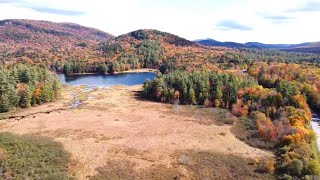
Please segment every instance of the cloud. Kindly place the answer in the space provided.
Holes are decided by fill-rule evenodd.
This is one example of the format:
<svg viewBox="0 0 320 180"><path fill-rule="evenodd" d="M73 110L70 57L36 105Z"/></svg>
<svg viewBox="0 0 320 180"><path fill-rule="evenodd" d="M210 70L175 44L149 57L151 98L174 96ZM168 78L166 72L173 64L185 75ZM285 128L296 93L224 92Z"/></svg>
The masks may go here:
<svg viewBox="0 0 320 180"><path fill-rule="evenodd" d="M293 17L291 17L283 15L275 15L265 14L261 14L261 17L265 19L270 20L272 23L277 24L285 23L289 23L290 21L296 19Z"/></svg>
<svg viewBox="0 0 320 180"><path fill-rule="evenodd" d="M294 18L286 16L280 15L264 15L263 18L273 20L289 20L294 19Z"/></svg>
<svg viewBox="0 0 320 180"><path fill-rule="evenodd" d="M303 5L303 6L296 8L288 10L288 12L320 12L320 2L319 2L311 1L313 2L308 2Z"/></svg>
<svg viewBox="0 0 320 180"><path fill-rule="evenodd" d="M80 11L68 10L64 9L47 7L39 4L31 3L25 0L0 0L0 4L12 4L17 7L30 9L37 12L44 13L60 15L69 16L75 16L84 15L85 13L86 12Z"/></svg>
<svg viewBox="0 0 320 180"><path fill-rule="evenodd" d="M0 4L6 4L13 3L22 2L19 0L0 0Z"/></svg>
<svg viewBox="0 0 320 180"><path fill-rule="evenodd" d="M51 8L45 7L33 6L29 6L31 7L27 7L35 11L43 13L55 14L59 15L72 16L78 16L83 15L86 13L81 11L76 11L61 9Z"/></svg>
<svg viewBox="0 0 320 180"><path fill-rule="evenodd" d="M252 27L250 27L246 25L241 24L233 20L222 20L224 21L220 21L217 25L218 29L223 30L235 30L248 31L252 30Z"/></svg>

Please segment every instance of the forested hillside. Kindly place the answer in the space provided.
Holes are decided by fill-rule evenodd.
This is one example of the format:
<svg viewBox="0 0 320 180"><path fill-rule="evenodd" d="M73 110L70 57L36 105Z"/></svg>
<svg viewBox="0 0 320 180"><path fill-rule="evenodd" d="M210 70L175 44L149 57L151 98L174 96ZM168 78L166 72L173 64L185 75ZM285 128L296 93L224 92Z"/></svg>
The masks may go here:
<svg viewBox="0 0 320 180"><path fill-rule="evenodd" d="M180 69L188 71L195 69L202 69L204 68L209 70L228 69L246 69L247 66L258 61L268 62L303 63L308 63L318 66L320 61L320 56L316 54L296 53L290 53L276 50L262 49L242 49L212 48L203 46L171 34L155 30L140 30L122 35L108 42L100 44L99 49L105 58L104 69L110 73L127 70L141 68L152 68L159 69L163 74L173 70ZM84 66L82 62L73 62L79 67Z"/></svg>
<svg viewBox="0 0 320 180"><path fill-rule="evenodd" d="M198 44L171 34L155 30L137 30L120 36L111 41L101 44L99 48L103 53L106 59L107 68L110 73L118 71L141 68L152 68L159 69L163 72L169 71L169 69L181 68L190 70L194 68L202 67L206 67L210 69L215 69L215 65L209 61L223 54L223 49L212 49L201 46Z"/></svg>
<svg viewBox="0 0 320 180"><path fill-rule="evenodd" d="M99 43L113 38L113 36L109 34L99 30L70 23L55 23L46 21L26 20L2 20L0 23L0 59L3 61L19 61L42 62L48 65L56 61L62 61L76 59L80 59L92 61L99 59L98 51L96 51L96 48Z"/></svg>

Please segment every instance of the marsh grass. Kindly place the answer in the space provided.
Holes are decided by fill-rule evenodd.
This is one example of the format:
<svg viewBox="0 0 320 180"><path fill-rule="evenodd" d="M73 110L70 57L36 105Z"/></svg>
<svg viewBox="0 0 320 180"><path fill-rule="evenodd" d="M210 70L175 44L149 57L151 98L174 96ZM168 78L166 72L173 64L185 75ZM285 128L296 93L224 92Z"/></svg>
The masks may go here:
<svg viewBox="0 0 320 180"><path fill-rule="evenodd" d="M251 119L246 117L241 117L243 118L239 118L236 125L231 128L231 132L239 139L252 147L263 149L270 150L274 149L274 145L275 145L273 142L260 138L256 125L255 121Z"/></svg>
<svg viewBox="0 0 320 180"><path fill-rule="evenodd" d="M241 179L260 180L275 179L273 175L267 172L263 166L263 163L255 163L252 159L248 159L230 154L230 155L207 151L196 151L188 150L181 152L175 152L172 156L175 160L170 166L162 165L164 164L153 165L150 167L143 169L137 169L135 163L124 159L110 159L105 167L100 167L96 169L98 173L89 179L93 180L103 180L108 179L112 180L133 179L149 180L150 179Z"/></svg>
<svg viewBox="0 0 320 180"><path fill-rule="evenodd" d="M70 154L64 150L63 146L59 143L55 142L48 138L37 137L27 136L20 136L7 133L0 133L0 149L2 153L2 158L0 158L0 179L55 179L59 180L68 179L73 179L71 175L68 172L68 165L70 157Z"/></svg>
<svg viewBox="0 0 320 180"><path fill-rule="evenodd" d="M207 108L203 106L180 105L179 105L173 105L172 108L171 112L174 114L180 115L186 117L194 117L195 121L200 124L209 125L213 124L221 126L225 125L229 125L233 124L236 120L238 118L234 117L228 117L228 111L224 109L218 108Z"/></svg>

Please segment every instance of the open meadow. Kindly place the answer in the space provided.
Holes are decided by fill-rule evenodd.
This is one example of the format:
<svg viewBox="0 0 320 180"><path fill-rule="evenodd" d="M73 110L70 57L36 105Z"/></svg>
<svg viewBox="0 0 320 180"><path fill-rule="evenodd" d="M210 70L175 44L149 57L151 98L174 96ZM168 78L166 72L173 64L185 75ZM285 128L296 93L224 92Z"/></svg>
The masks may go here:
<svg viewBox="0 0 320 180"><path fill-rule="evenodd" d="M68 165L68 172L78 179L191 179L266 179L270 178L269 174L263 172L263 160L273 158L272 153L267 151L251 147L238 139L230 132L231 125L224 125L219 123L219 119L226 118L225 112L221 109L165 104L143 100L139 99L138 93L141 89L141 85L135 86L117 86L109 88L98 88L90 89L83 87L63 87L59 99L55 102L27 109L8 113L3 115L4 120L0 121L0 132L7 132L24 136L45 137L62 144L63 148L70 154ZM79 107L71 106L80 101Z"/></svg>

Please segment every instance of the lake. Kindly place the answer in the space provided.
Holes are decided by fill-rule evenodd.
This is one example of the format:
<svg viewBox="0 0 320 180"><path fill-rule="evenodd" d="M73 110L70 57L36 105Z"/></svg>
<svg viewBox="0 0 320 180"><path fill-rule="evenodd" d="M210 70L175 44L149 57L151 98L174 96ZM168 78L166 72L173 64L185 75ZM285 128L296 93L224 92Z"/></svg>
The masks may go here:
<svg viewBox="0 0 320 180"><path fill-rule="evenodd" d="M148 79L153 80L156 76L156 74L152 72L143 72L141 73L123 73L117 74L95 75L70 75L58 74L61 83L66 84L71 86L84 85L103 87L108 87L118 85L123 85L130 86L142 84Z"/></svg>

